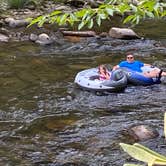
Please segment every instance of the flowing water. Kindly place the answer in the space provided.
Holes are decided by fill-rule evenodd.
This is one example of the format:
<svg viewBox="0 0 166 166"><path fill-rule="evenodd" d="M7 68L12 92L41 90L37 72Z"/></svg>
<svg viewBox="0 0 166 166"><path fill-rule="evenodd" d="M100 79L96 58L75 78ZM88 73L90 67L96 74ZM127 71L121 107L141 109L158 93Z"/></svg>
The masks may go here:
<svg viewBox="0 0 166 166"><path fill-rule="evenodd" d="M144 142L145 145L164 154L166 153L165 144L163 137L163 118L166 107L165 108L166 100L166 83L146 87L140 86L130 86L126 88L124 92L99 94L80 90L73 83L76 73L84 69L91 68L103 63L108 63L115 65L123 57L118 53L111 53L77 54L55 54L53 46L49 47L38 46L31 43L12 43L8 44L1 44L0 49L0 83L1 87L0 92L0 165L9 165L7 166L24 165L29 166L33 165L50 166L106 166L119 166L124 164L130 158L119 146L119 142L130 143L134 143L133 139L123 133L132 125L145 124L152 125L159 131L160 137ZM166 52L162 53L151 52L147 49L145 54L150 56L138 56L139 59L147 63L156 64L166 70ZM149 32L147 27L144 32L153 33L153 29ZM161 25L161 29L159 36L164 32ZM166 39L165 33L161 38ZM160 37L153 36L159 40ZM141 24L138 30L142 29Z"/></svg>

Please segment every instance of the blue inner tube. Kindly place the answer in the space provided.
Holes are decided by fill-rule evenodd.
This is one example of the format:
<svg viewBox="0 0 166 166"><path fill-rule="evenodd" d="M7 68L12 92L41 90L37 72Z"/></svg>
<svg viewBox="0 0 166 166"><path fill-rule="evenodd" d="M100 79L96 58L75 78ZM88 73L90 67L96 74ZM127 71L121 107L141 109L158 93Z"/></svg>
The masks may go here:
<svg viewBox="0 0 166 166"><path fill-rule="evenodd" d="M131 70L127 68L121 68L126 74L128 82L135 85L148 85L159 84L161 83L160 78L156 77L153 78L147 77L142 73L147 72L149 72L155 69L160 70L160 69L156 67L145 66L141 68L142 72L139 72Z"/></svg>

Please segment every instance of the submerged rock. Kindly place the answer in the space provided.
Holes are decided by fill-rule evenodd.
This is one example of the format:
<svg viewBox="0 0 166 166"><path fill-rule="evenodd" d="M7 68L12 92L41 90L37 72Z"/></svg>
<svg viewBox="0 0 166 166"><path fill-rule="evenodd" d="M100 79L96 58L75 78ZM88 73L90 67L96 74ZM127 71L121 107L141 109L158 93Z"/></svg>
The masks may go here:
<svg viewBox="0 0 166 166"><path fill-rule="evenodd" d="M143 141L154 138L158 137L159 135L158 131L151 127L147 125L137 125L139 126L134 126L129 129L128 131L129 135L133 137L135 140L139 141Z"/></svg>

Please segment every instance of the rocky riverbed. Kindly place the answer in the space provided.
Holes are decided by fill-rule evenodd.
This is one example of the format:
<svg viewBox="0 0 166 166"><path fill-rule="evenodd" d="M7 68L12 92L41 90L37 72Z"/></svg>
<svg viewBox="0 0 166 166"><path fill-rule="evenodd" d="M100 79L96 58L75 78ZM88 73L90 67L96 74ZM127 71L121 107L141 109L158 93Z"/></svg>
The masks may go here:
<svg viewBox="0 0 166 166"><path fill-rule="evenodd" d="M102 27L97 30L91 31L92 35L88 36L70 35L71 34L65 35L63 34L64 28L51 25L44 25L43 27L39 27L36 25L27 28L28 23L27 18L33 17L33 18L45 13L55 10L73 10L72 6L61 4L53 3L53 1L47 1L40 9L35 7L29 6L25 9L13 10L15 9L9 9L1 15L0 20L0 43L23 42L30 42L41 45L50 45L55 48L55 53L62 53L60 52L66 53L70 52L74 53L101 52L111 51L115 52L130 51L140 51L144 52L146 50L154 51L160 53L166 52L166 47L163 41L154 40L146 37L146 34L142 35L142 30L135 28L137 33L139 34L140 38L136 39L131 37L130 40L116 39L115 34L111 35L109 32L112 26L117 26L119 21L118 19L117 24L105 23L107 28L105 29ZM119 26L124 27L124 25L119 25ZM117 37L121 32L118 34L116 34Z"/></svg>

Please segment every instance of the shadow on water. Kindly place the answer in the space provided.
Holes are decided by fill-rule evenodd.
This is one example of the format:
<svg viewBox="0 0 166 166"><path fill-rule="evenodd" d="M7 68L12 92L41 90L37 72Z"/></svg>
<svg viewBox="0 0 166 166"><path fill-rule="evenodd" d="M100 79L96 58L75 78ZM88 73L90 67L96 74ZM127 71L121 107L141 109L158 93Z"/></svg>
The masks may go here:
<svg viewBox="0 0 166 166"><path fill-rule="evenodd" d="M166 90L165 83L146 87L140 86L128 86L123 92L117 93L96 94L76 88L73 82L76 73L84 69L94 67L104 63L115 65L118 61L123 59L124 52L120 53L102 53L69 55L55 54L53 47L41 47L33 45L27 43L19 44L14 43L9 46L4 45L0 49L0 86L1 84L0 96L0 165L40 165L45 166L88 165L88 166L105 165L116 166L123 165L129 157L119 147L119 142L132 143L135 141L124 134L124 130L127 130L130 126L138 124L148 124L153 125L160 133L160 137L145 142L149 147L157 149L160 153L165 153L165 143L163 139L163 118L166 103L165 98ZM166 60L165 53L148 52L148 49L145 54L138 55L138 59L148 63L152 63L166 70Z"/></svg>

